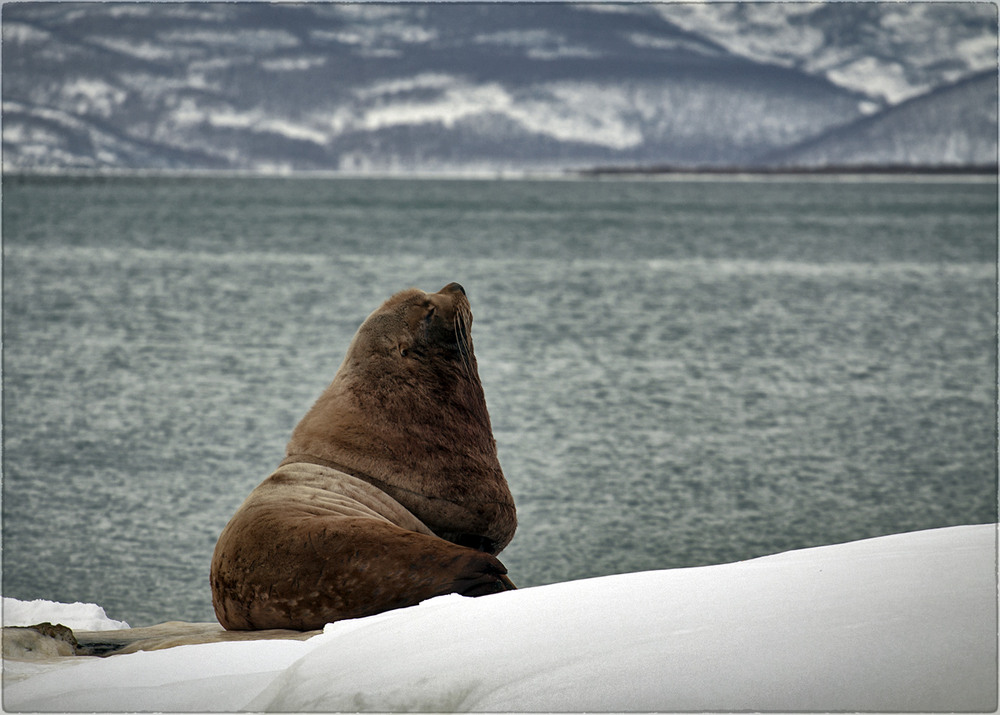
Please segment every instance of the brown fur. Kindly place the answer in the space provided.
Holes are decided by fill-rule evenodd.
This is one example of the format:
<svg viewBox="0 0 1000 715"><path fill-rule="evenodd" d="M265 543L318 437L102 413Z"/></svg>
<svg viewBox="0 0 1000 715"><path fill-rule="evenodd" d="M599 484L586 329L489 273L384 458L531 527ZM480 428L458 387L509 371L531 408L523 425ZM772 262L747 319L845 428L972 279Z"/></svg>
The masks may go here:
<svg viewBox="0 0 1000 715"><path fill-rule="evenodd" d="M356 334L333 381L294 430L281 467L251 493L221 534L213 557L211 581L216 616L226 629L319 628L327 622L377 613L449 592L477 595L513 588L495 555L508 544L516 528L515 507L500 466L469 332L472 316L462 287L451 283L436 294L411 289L395 295L369 316Z"/></svg>

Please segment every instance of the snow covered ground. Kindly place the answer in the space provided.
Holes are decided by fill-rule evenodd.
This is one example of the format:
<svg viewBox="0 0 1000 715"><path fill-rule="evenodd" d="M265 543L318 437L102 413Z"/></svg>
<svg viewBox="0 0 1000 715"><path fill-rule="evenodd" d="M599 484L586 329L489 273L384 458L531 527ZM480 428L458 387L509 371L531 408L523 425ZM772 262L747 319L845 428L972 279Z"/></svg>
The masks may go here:
<svg viewBox="0 0 1000 715"><path fill-rule="evenodd" d="M99 631L129 629L129 623L108 618L104 609L94 604L77 603L65 604L38 599L28 602L6 597L3 600L3 626L25 626L48 622L61 624L76 631Z"/></svg>
<svg viewBox="0 0 1000 715"><path fill-rule="evenodd" d="M807 711L994 711L997 706L997 626L996 525L979 525L932 530L804 550L719 566L626 574L531 588L475 599L453 595L432 599L415 607L328 625L323 633L305 642L276 640L204 644L104 658L77 657L39 662L4 661L3 705L7 711L211 711L218 710L363 711L679 711L758 710ZM58 613L37 602L19 608L34 620L58 620Z"/></svg>

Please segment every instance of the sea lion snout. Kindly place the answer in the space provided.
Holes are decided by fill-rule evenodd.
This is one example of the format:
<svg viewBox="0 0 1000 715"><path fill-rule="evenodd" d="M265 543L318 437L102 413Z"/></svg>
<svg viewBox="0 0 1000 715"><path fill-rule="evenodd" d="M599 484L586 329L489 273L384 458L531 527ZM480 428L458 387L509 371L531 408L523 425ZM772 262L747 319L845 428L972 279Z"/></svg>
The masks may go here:
<svg viewBox="0 0 1000 715"><path fill-rule="evenodd" d="M440 293L449 292L455 293L456 292L460 292L464 296L468 296L463 286L456 282L452 282L447 285L439 291Z"/></svg>

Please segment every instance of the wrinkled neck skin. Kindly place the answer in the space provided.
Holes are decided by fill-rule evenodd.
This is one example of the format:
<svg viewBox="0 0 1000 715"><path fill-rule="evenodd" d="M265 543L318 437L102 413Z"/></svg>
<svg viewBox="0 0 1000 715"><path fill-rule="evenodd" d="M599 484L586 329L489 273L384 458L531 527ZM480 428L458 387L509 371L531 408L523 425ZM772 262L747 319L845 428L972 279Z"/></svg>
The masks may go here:
<svg viewBox="0 0 1000 715"><path fill-rule="evenodd" d="M430 325L409 330L405 349L387 343L377 310L359 330L335 378L294 430L286 451L286 463L302 456L329 462L343 471L370 482L392 496L441 537L455 541L476 535L490 540L486 550L497 553L511 540L516 523L513 501L500 466L468 329L458 342Z"/></svg>

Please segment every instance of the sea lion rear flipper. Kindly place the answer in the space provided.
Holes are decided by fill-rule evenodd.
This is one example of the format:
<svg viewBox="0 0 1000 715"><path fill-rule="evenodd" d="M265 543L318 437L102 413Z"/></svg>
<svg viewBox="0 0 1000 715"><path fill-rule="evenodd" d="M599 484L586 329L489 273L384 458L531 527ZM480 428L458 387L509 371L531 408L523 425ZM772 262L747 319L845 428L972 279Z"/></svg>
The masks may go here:
<svg viewBox="0 0 1000 715"><path fill-rule="evenodd" d="M413 605L433 597L453 593L474 597L508 590L505 567L495 556L448 542L436 536L409 531L387 521L369 517L290 515L279 506L243 509L222 532L213 558L211 578L213 601L219 622L228 630L259 630L273 628L316 630L328 623Z"/></svg>

